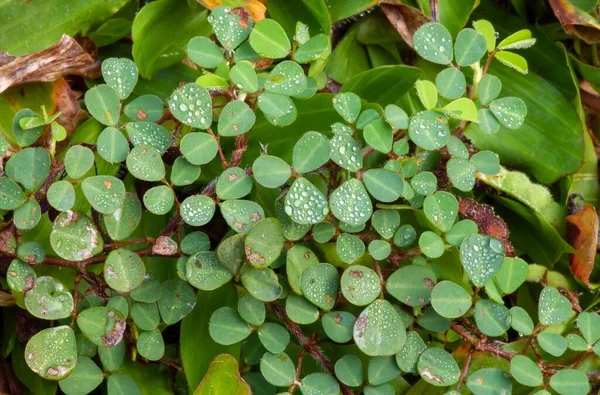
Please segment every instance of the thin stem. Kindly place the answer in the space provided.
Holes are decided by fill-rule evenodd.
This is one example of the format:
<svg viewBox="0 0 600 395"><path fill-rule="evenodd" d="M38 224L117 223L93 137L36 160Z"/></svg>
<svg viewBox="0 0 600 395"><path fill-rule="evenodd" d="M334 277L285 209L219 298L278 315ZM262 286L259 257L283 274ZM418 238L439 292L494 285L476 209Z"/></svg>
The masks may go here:
<svg viewBox="0 0 600 395"><path fill-rule="evenodd" d="M463 367L461 375L459 380L455 388L457 392L461 387L467 375L468 371L471 361L474 350L472 346L469 350L465 363Z"/></svg>

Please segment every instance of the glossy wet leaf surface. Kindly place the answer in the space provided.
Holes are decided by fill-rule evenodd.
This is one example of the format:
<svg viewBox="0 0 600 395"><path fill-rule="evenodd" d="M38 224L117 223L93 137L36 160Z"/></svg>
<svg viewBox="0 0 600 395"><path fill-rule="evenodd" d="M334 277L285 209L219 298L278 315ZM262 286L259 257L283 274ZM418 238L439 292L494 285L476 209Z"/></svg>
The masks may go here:
<svg viewBox="0 0 600 395"><path fill-rule="evenodd" d="M370 356L382 356L395 354L401 350L406 340L406 333L400 319L393 306L387 300L376 300L361 312L354 325L353 336L354 340L361 351Z"/></svg>
<svg viewBox="0 0 600 395"><path fill-rule="evenodd" d="M36 373L44 378L51 380L59 380L65 377L71 373L75 367L77 362L77 353L75 336L73 330L67 326L57 326L57 327L45 329L39 332L29 340L25 349L25 360L30 368Z"/></svg>
<svg viewBox="0 0 600 395"><path fill-rule="evenodd" d="M444 350L439 348L430 348L422 352L417 365L420 376L428 383L439 387L446 387L451 386L457 383L459 379L460 371L458 365L452 356Z"/></svg>
<svg viewBox="0 0 600 395"><path fill-rule="evenodd" d="M80 261L91 257L101 252L103 248L104 243L96 227L88 217L81 213L69 211L59 214L53 224L50 236L50 242L54 250L61 258L73 261Z"/></svg>
<svg viewBox="0 0 600 395"><path fill-rule="evenodd" d="M321 309L326 310L331 310L335 303L339 286L339 275L336 268L332 265L327 263L320 263L304 270L301 277L301 289L304 296L311 302Z"/></svg>
<svg viewBox="0 0 600 395"><path fill-rule="evenodd" d="M204 129L208 128L212 122L212 103L208 92L205 88L193 83L189 83L176 90L170 97L168 101L169 108L172 114L181 122L192 127Z"/></svg>
<svg viewBox="0 0 600 395"><path fill-rule="evenodd" d="M104 277L108 285L113 289L120 292L128 292L136 288L142 284L146 272L144 263L140 257L132 251L122 248L110 252L107 258L104 267Z"/></svg>
<svg viewBox="0 0 600 395"><path fill-rule="evenodd" d="M488 236L472 235L464 239L460 247L461 262L465 271L475 286L482 287L492 278L501 267L504 257L504 248L502 243L497 239Z"/></svg>
<svg viewBox="0 0 600 395"><path fill-rule="evenodd" d="M361 182L356 179L350 179L343 184L331 193L329 200L329 205L334 216L344 222L353 225L358 225L363 224L368 221L373 211L371 200L365 188Z"/></svg>
<svg viewBox="0 0 600 395"><path fill-rule="evenodd" d="M24 300L25 306L32 315L38 318L49 320L54 320L69 317L74 308L74 303L72 295L64 285L53 278L47 276L43 276L37 278L30 290L26 292Z"/></svg>

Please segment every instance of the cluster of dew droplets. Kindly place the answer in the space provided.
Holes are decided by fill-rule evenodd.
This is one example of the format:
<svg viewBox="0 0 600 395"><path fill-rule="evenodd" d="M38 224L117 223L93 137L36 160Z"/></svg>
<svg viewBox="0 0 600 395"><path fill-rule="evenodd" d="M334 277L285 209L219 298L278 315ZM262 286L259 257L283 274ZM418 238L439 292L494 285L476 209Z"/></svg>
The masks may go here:
<svg viewBox="0 0 600 395"><path fill-rule="evenodd" d="M6 177L2 177L0 180L0 206L6 208L14 209L19 207L23 203L24 199L24 195L16 183Z"/></svg>
<svg viewBox="0 0 600 395"><path fill-rule="evenodd" d="M372 213L372 203L362 183L356 179L350 179L332 192L330 199L330 204L333 214L340 220L352 225L359 225L365 223L370 217Z"/></svg>
<svg viewBox="0 0 600 395"><path fill-rule="evenodd" d="M301 67L297 64L291 61L283 61L274 68L269 75L269 79L266 83L266 88L270 90L275 91L280 94L289 95L296 95L304 91L307 86L307 80Z"/></svg>
<svg viewBox="0 0 600 395"><path fill-rule="evenodd" d="M249 36L252 26L252 21L248 19L246 28L242 27L239 15L230 14L232 10L227 6L215 8L207 19L211 25L218 40L223 46L225 48L230 50L233 49L243 42Z"/></svg>
<svg viewBox="0 0 600 395"><path fill-rule="evenodd" d="M144 203L149 210L153 213L163 213L167 212L172 208L174 199L172 189L166 186L159 186L149 190L144 197Z"/></svg>
<svg viewBox="0 0 600 395"><path fill-rule="evenodd" d="M46 329L36 334L30 343L35 343L35 347L27 348L26 356L28 365L35 371L43 375L58 377L62 377L75 366L75 360L73 357L76 352L74 338L71 328L64 326Z"/></svg>
<svg viewBox="0 0 600 395"><path fill-rule="evenodd" d="M413 41L415 48L420 55L426 59L437 63L446 64L452 60L452 43L450 37L446 37L447 33L446 29L442 26L436 23L429 23L422 26L415 34Z"/></svg>
<svg viewBox="0 0 600 395"><path fill-rule="evenodd" d="M212 104L209 93L205 88L193 83L189 83L176 91L171 97L169 102L169 106L174 116L180 121L186 125L205 129L209 127L212 120Z"/></svg>
<svg viewBox="0 0 600 395"><path fill-rule="evenodd" d="M351 135L344 133L337 133L331 140L331 159L337 164L343 168L350 171L358 171L362 166L362 155L359 146Z"/></svg>
<svg viewBox="0 0 600 395"><path fill-rule="evenodd" d="M209 222L214 213L214 203L210 197L203 195L195 195L197 196L192 196L185 199L180 208L181 214L185 221L191 225L198 226Z"/></svg>
<svg viewBox="0 0 600 395"><path fill-rule="evenodd" d="M504 255L504 251L502 243L498 240L487 236L472 235L463 241L460 248L461 257L461 261L470 278L476 286L483 286L490 279L491 279L501 266Z"/></svg>
<svg viewBox="0 0 600 395"><path fill-rule="evenodd" d="M372 302L379 295L381 288L380 280L377 274L371 269L356 265L358 266L352 266L345 271L343 278L344 282L342 285L342 290L344 294L349 296L353 300L350 302L359 302L363 305ZM352 275L357 272L361 273L358 275Z"/></svg>
<svg viewBox="0 0 600 395"><path fill-rule="evenodd" d="M365 249L364 244L361 239L351 234L344 233L339 236L336 243L336 249L338 254L343 261L347 263L351 263L357 260L363 254Z"/></svg>
<svg viewBox="0 0 600 395"><path fill-rule="evenodd" d="M108 58L101 65L103 77L109 86L113 87L117 91L120 98L125 98L130 94L137 82L138 78L138 72L134 62L128 59L116 58Z"/></svg>
<svg viewBox="0 0 600 395"><path fill-rule="evenodd" d="M145 145L149 145L154 147L162 154L164 154L171 144L171 136L163 126L149 122L132 122L127 125L127 131L131 141L134 146Z"/></svg>
<svg viewBox="0 0 600 395"><path fill-rule="evenodd" d="M338 293L339 281L337 270L332 265L325 263L321 263L306 270L302 276L302 289L303 293L308 299L319 307L330 309Z"/></svg>
<svg viewBox="0 0 600 395"><path fill-rule="evenodd" d="M292 218L296 222L300 224L315 224L324 219L329 212L329 208L325 197L311 182L304 178L298 178L291 186L286 196L284 209L286 214Z"/></svg>
<svg viewBox="0 0 600 395"><path fill-rule="evenodd" d="M503 125L511 129L517 129L521 127L524 121L527 110L525 104L521 99L513 97L511 97L494 100L490 105L490 109L496 118L497 118L501 121Z"/></svg>
<svg viewBox="0 0 600 395"><path fill-rule="evenodd" d="M436 148L441 148L445 143L446 139L450 134L447 119L443 114L431 111L423 111L411 119L409 129L410 134L419 138L418 136L424 136L424 138L432 141Z"/></svg>

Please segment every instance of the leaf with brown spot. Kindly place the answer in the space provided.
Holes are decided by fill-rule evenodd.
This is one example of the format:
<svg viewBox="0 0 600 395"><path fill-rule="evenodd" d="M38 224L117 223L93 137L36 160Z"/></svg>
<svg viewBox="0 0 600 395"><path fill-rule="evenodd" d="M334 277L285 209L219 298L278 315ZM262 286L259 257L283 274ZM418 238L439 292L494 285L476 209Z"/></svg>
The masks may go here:
<svg viewBox="0 0 600 395"><path fill-rule="evenodd" d="M194 395L250 395L251 391L250 386L244 381L239 372L237 360L229 354L220 354L212 362L206 375L194 392Z"/></svg>
<svg viewBox="0 0 600 395"><path fill-rule="evenodd" d="M380 7L389 21L402 37L407 44L412 48L412 38L416 30L425 23L430 22L430 18L423 14L419 9L402 4L402 2L398 0L382 0L380 3Z"/></svg>
<svg viewBox="0 0 600 395"><path fill-rule="evenodd" d="M67 35L63 35L60 41L56 44L48 48L36 53L20 56L0 67L0 93L4 91L11 86L32 82L39 82L54 81L63 76L68 75L79 75L91 78L97 78L99 75L100 64L78 44L76 40Z"/></svg>
<svg viewBox="0 0 600 395"><path fill-rule="evenodd" d="M586 204L581 211L567 217L567 239L570 245L575 249L575 253L570 255L570 267L575 277L582 281L586 285L590 286L590 276L594 267L595 256L598 244L598 216L595 209L592 205Z"/></svg>
<svg viewBox="0 0 600 395"><path fill-rule="evenodd" d="M232 8L236 8L241 7L247 9L250 13L254 22L257 22L265 18L266 8L265 4L266 0L202 0L198 0L203 6L211 10L219 6L228 6Z"/></svg>
<svg viewBox="0 0 600 395"><path fill-rule="evenodd" d="M574 6L570 0L549 0L550 4L555 15L562 25L565 31L569 34L575 35L583 40L588 44L592 44L600 42L600 23L589 14Z"/></svg>

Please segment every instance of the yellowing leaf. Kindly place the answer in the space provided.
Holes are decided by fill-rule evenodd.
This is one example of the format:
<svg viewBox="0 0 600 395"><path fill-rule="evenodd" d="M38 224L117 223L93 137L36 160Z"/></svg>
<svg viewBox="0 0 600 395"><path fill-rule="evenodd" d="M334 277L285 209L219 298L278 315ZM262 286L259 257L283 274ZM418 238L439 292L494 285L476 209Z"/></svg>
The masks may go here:
<svg viewBox="0 0 600 395"><path fill-rule="evenodd" d="M233 8L243 7L247 9L250 13L252 17L253 21L257 22L265 18L266 8L265 4L266 0L198 0L202 5L211 10L219 6L229 6Z"/></svg>

